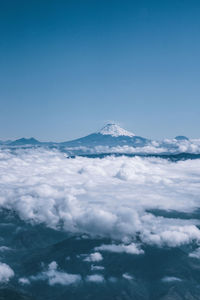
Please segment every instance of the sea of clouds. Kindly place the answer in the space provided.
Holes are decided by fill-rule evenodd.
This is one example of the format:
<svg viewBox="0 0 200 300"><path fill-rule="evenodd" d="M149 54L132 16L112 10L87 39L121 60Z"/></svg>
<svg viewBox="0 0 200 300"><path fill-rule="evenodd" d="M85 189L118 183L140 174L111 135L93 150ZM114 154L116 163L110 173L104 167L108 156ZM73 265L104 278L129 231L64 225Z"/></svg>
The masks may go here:
<svg viewBox="0 0 200 300"><path fill-rule="evenodd" d="M175 247L185 244L200 242L199 220L187 218L169 218L153 214L149 211L157 209L168 211L172 210L178 212L190 213L200 208L200 196L199 192L200 180L200 159L181 161L174 163L162 158L127 157L123 156L119 157L110 156L102 159L98 158L93 159L84 157L68 158L61 151L42 148L36 149L20 149L14 150L8 149L0 150L0 207L16 211L20 218L33 224L44 223L47 227L62 229L73 234L80 233L86 233L92 236L107 237L113 239L113 244L101 246L93 250L100 252L106 251L121 252L140 255L144 255L143 245L147 245ZM49 274L58 272L54 269L48 269ZM88 260L93 260L95 256L90 256Z"/></svg>
<svg viewBox="0 0 200 300"><path fill-rule="evenodd" d="M171 139L166 139L162 141L157 141L151 140L147 145L141 146L133 146L129 145L119 146L110 146L100 145L92 147L83 146L69 147L65 147L66 151L70 154L77 153L84 153L93 154L110 153L143 154L176 154L181 153L200 154L200 139L183 140Z"/></svg>

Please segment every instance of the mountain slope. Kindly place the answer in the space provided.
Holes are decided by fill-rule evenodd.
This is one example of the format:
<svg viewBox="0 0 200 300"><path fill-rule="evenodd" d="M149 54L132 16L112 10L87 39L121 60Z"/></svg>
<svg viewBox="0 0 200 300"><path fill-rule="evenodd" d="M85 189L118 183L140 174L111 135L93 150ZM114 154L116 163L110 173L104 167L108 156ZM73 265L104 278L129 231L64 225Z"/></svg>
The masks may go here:
<svg viewBox="0 0 200 300"><path fill-rule="evenodd" d="M126 130L122 128L118 125L113 123L109 123L107 124L98 132L96 133L99 133L103 135L110 135L114 137L124 136L128 136L131 137L135 136L135 134Z"/></svg>
<svg viewBox="0 0 200 300"><path fill-rule="evenodd" d="M33 138L27 138L29 139L25 138L20 138L22 139L18 139L10 143L10 145L14 146L27 145L38 145L42 143L37 140Z"/></svg>
<svg viewBox="0 0 200 300"><path fill-rule="evenodd" d="M125 145L141 147L146 145L150 140L147 139L136 135L132 133L127 131L115 124L107 124L107 125L103 127L100 131L75 140L70 141L61 143L62 145L70 147L76 147L85 146L89 147L100 146L107 146L111 147L116 146L123 146Z"/></svg>

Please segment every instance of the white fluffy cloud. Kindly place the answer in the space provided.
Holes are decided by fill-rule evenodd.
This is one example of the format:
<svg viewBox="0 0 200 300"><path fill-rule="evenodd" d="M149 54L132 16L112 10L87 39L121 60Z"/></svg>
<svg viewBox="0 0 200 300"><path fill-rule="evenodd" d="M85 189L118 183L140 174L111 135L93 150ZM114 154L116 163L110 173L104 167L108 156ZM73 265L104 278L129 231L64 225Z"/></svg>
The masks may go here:
<svg viewBox="0 0 200 300"><path fill-rule="evenodd" d="M89 275L86 277L86 281L98 283L102 283L104 281L104 277L102 275L98 274L93 274L95 275Z"/></svg>
<svg viewBox="0 0 200 300"><path fill-rule="evenodd" d="M56 262L54 261L48 265L48 269L47 270L42 272L35 276L31 276L30 279L33 280L47 280L49 284L50 285L52 286L56 284L67 285L73 284L78 282L81 280L81 276L76 274L71 274L61 271L58 270L58 266Z"/></svg>
<svg viewBox="0 0 200 300"><path fill-rule="evenodd" d="M123 278L129 280L133 280L134 278L134 277L127 273L124 273L122 276Z"/></svg>
<svg viewBox="0 0 200 300"><path fill-rule="evenodd" d="M12 249L6 246L0 246L0 252L11 251Z"/></svg>
<svg viewBox="0 0 200 300"><path fill-rule="evenodd" d="M180 278L171 276L167 276L162 278L162 282L167 282L165 283L177 281L178 282L182 281Z"/></svg>
<svg viewBox="0 0 200 300"><path fill-rule="evenodd" d="M84 261L91 262L97 262L103 260L103 258L101 254L102 253L96 252L94 253L93 253L87 256L84 260Z"/></svg>
<svg viewBox="0 0 200 300"><path fill-rule="evenodd" d="M197 248L197 249L189 254L189 257L196 258L196 259L200 259L200 248Z"/></svg>
<svg viewBox="0 0 200 300"><path fill-rule="evenodd" d="M141 253L135 241L136 235L142 243L153 244L160 246L166 245L172 247L200 240L200 232L197 226L199 224L199 220L158 217L146 211L151 209L174 210L181 212L191 212L200 207L199 196L200 159L175 162L157 158L125 157L107 157L103 159L92 159L81 157L70 159L58 150L41 149L19 149L14 152L10 150L0 150L0 207L14 209L24 221L36 223L45 223L48 227L58 228L62 223L66 231L85 233L122 240L121 249L127 249Z"/></svg>
<svg viewBox="0 0 200 300"><path fill-rule="evenodd" d="M11 278L14 276L14 272L8 265L4 263L0 263L0 282L8 282L10 279Z"/></svg>
<svg viewBox="0 0 200 300"><path fill-rule="evenodd" d="M100 246L95 248L95 250L102 251L106 251L118 253L138 254L143 254L144 252L143 250L138 247L138 246L133 243L132 243L128 245L121 244L119 245L112 244L110 245L106 245L104 244Z"/></svg>
<svg viewBox="0 0 200 300"><path fill-rule="evenodd" d="M29 285L30 284L30 280L27 278L21 277L23 278L19 278L18 282L22 285Z"/></svg>

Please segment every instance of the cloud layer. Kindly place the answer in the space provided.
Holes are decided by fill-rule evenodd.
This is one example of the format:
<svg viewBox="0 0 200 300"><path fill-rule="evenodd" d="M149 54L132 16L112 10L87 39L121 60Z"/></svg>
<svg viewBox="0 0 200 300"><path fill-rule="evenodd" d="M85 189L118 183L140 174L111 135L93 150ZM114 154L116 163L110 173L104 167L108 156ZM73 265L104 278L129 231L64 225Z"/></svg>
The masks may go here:
<svg viewBox="0 0 200 300"><path fill-rule="evenodd" d="M74 233L86 233L106 237L121 241L121 245L114 249L133 249L136 254L141 254L142 250L136 243L173 247L200 240L200 232L197 226L200 221L189 219L170 218L154 215L148 211L153 209L170 210L189 213L199 208L200 160L190 160L174 163L159 158L123 157L108 157L101 159L92 159L81 157L73 159L66 158L63 153L56 150L41 149L19 149L14 151L8 150L0 150L0 207L15 210L23 220L34 223L43 223L50 227L55 228L61 227L65 230ZM115 246L111 245L110 251Z"/></svg>
<svg viewBox="0 0 200 300"><path fill-rule="evenodd" d="M66 147L65 149L67 153L71 154L78 153L98 154L103 153L120 153L133 154L137 153L150 154L160 154L165 153L172 154L183 153L200 154L200 139L183 140L171 139L166 139L162 141L149 141L149 143L142 146L133 146L129 144L121 146L114 146L98 145L93 147L85 146Z"/></svg>

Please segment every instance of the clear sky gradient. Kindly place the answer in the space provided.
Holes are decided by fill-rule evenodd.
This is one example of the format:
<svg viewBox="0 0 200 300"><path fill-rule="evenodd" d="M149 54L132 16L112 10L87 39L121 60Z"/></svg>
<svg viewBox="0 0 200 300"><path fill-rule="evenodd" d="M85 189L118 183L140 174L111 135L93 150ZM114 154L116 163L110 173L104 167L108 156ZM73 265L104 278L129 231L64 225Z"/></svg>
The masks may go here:
<svg viewBox="0 0 200 300"><path fill-rule="evenodd" d="M27 0L0 0L0 139L13 139L33 136L41 140L63 141L82 136L101 128L106 121L115 121L138 135L160 139L164 137L172 137L182 134L192 137L200 137L200 8L200 1L188 0L150 0L146 1L106 0Z"/></svg>

